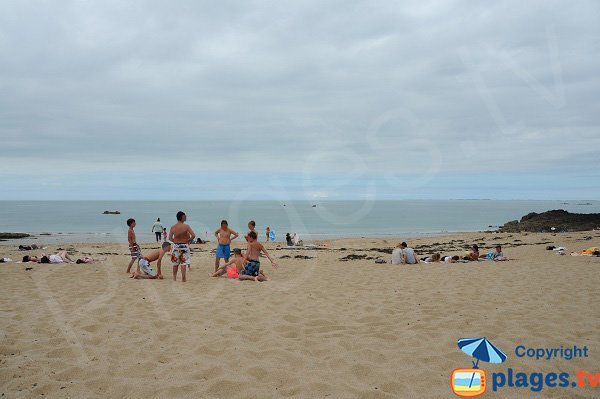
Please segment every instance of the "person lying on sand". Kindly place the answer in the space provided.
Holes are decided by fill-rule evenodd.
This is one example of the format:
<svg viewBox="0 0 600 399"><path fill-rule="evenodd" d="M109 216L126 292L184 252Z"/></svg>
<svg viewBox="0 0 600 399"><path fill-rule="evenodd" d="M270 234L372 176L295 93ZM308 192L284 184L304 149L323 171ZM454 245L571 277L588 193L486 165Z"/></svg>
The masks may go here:
<svg viewBox="0 0 600 399"><path fill-rule="evenodd" d="M441 255L439 253L435 253L437 254L433 254L431 257L427 257L424 259L424 263L440 263L441 259Z"/></svg>
<svg viewBox="0 0 600 399"><path fill-rule="evenodd" d="M62 251L55 254L48 255L44 254L42 254L42 256L39 261L39 263L48 263L52 264L69 263L73 263L74 261L70 257L67 252L68 251Z"/></svg>
<svg viewBox="0 0 600 399"><path fill-rule="evenodd" d="M244 258L247 262L243 269L240 271L239 279L243 280L266 281L267 279L265 275L260 272L260 264L259 257L262 252L270 261L273 267L277 269L278 264L273 260L262 244L257 241L257 234L255 231L251 231L248 235L248 246Z"/></svg>
<svg viewBox="0 0 600 399"><path fill-rule="evenodd" d="M39 263L39 259L37 256L33 256L25 255L24 257L23 255L22 262L25 263Z"/></svg>
<svg viewBox="0 0 600 399"><path fill-rule="evenodd" d="M98 259L91 257L84 257L76 260L75 264L87 264L96 263L104 261L106 261L106 258L98 258Z"/></svg>
<svg viewBox="0 0 600 399"><path fill-rule="evenodd" d="M457 263L460 259L461 258L457 255L453 256L443 256L441 259L442 262L447 263Z"/></svg>
<svg viewBox="0 0 600 399"><path fill-rule="evenodd" d="M45 249L47 248L43 246L38 244L33 243L35 244L27 245L19 245L18 249L21 251L27 251L39 249Z"/></svg>
<svg viewBox="0 0 600 399"><path fill-rule="evenodd" d="M509 259L508 258L504 256L501 245L497 245L495 248L495 251L491 252L486 253L488 254L480 255L479 258L482 259L497 261L506 261Z"/></svg>
<svg viewBox="0 0 600 399"><path fill-rule="evenodd" d="M167 241L162 243L161 248L150 253L150 254L139 259L137 268L135 272L130 274L130 278L139 279L163 279L161 267L163 258L166 253L171 251L173 245ZM157 271L155 272L150 263L155 261L157 261Z"/></svg>

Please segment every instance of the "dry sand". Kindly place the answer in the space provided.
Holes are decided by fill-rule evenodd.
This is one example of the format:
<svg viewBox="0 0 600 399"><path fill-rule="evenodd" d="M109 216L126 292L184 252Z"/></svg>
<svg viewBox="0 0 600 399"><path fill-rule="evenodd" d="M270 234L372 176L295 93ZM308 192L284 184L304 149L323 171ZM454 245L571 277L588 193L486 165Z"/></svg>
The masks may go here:
<svg viewBox="0 0 600 399"><path fill-rule="evenodd" d="M197 246L188 283L170 281L170 267L165 267L165 281L133 281L124 274L128 260L126 245L64 245L78 249L76 255L110 253L106 262L90 265L50 265L0 264L1 294L0 394L4 397L109 397L322 398L453 398L448 382L453 368L470 367L471 359L456 347L457 338L486 336L507 353L510 359L499 365L482 364L489 376L494 371L553 372L600 371L600 258L561 256L545 250L547 241L577 251L600 243L600 232L556 235L474 233L448 236L407 239L412 246L439 244L450 254L460 254L459 246L484 242L486 250L501 242L511 262L401 266L374 263L373 258L341 262L342 257L352 254L391 258L370 248L392 248L399 240L365 238L329 241L327 250L271 250L282 266L274 271L265 259L262 267L273 280L262 284L206 277L213 266L212 244ZM514 349L519 344L535 347L589 346L589 359L542 361L515 358ZM599 388L546 388L539 394L523 388L506 388L485 394L491 398L600 398ZM16 242L0 246L0 255L20 259L24 253L15 250ZM145 251L157 245L143 245Z"/></svg>

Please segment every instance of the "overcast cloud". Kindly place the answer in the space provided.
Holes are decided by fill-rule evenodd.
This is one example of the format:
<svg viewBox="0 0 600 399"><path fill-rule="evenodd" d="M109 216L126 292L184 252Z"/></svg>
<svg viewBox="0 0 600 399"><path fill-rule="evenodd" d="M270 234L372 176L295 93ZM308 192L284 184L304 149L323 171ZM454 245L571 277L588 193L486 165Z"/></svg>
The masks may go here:
<svg viewBox="0 0 600 399"><path fill-rule="evenodd" d="M588 198L600 198L600 4L596 1L407 2L385 1L237 1L6 1L0 2L0 123L2 199L86 198L109 199L178 199L229 198L242 187L250 198Z"/></svg>

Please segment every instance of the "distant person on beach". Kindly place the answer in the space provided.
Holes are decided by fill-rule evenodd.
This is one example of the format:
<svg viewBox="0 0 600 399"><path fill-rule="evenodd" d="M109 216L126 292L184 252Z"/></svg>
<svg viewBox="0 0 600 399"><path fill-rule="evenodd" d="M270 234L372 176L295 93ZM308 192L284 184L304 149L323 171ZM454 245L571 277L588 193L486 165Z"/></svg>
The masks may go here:
<svg viewBox="0 0 600 399"><path fill-rule="evenodd" d="M99 262L106 261L106 258L99 258L87 257L88 256L81 258L77 259L75 263L78 264L88 264L97 263Z"/></svg>
<svg viewBox="0 0 600 399"><path fill-rule="evenodd" d="M508 258L504 256L501 245L497 245L495 248L495 251L480 255L479 258L482 258L487 260L500 261L504 261L508 260Z"/></svg>
<svg viewBox="0 0 600 399"><path fill-rule="evenodd" d="M286 233L286 240L287 246L292 246L294 245L291 237L290 233Z"/></svg>
<svg viewBox="0 0 600 399"><path fill-rule="evenodd" d="M240 273L244 266L246 262L242 254L242 251L238 248L233 249L234 257L230 261L225 264L221 266L213 273L209 273L209 277L218 277L224 274L231 278L238 278Z"/></svg>
<svg viewBox="0 0 600 399"><path fill-rule="evenodd" d="M39 263L39 259L37 256L33 256L25 255L24 257L23 255L22 262L25 263Z"/></svg>
<svg viewBox="0 0 600 399"><path fill-rule="evenodd" d="M266 227L266 241L268 242L270 239L270 227Z"/></svg>
<svg viewBox="0 0 600 399"><path fill-rule="evenodd" d="M161 241L161 237L163 233L164 227L160 221L160 218L158 218L156 222L153 224L152 228L152 232L155 233L156 242L160 242Z"/></svg>
<svg viewBox="0 0 600 399"><path fill-rule="evenodd" d="M239 278L241 280L267 281L266 277L260 270L260 254L263 253L270 261L273 267L277 269L278 264L273 260L262 244L257 241L257 233L253 231L248 234L248 243L247 250L244 257L247 262L240 273Z"/></svg>
<svg viewBox="0 0 600 399"><path fill-rule="evenodd" d="M445 256L441 258L441 261L445 263L457 263L460 259L461 258L457 255L453 256Z"/></svg>
<svg viewBox="0 0 600 399"><path fill-rule="evenodd" d="M431 257L427 257L424 261L426 263L440 263L441 259L441 255L439 253L435 253L437 254L433 254Z"/></svg>
<svg viewBox="0 0 600 399"><path fill-rule="evenodd" d="M166 241L167 239L167 232L166 228L163 228L163 241Z"/></svg>
<svg viewBox="0 0 600 399"><path fill-rule="evenodd" d="M185 222L187 218L185 212L179 211L176 216L177 220L177 223L171 227L169 234L169 241L173 242L171 258L173 269L173 280L177 281L177 274L180 264L181 268L182 282L186 282L186 267L190 268L190 249L189 244L193 242L195 234L189 225L188 226Z"/></svg>
<svg viewBox="0 0 600 399"><path fill-rule="evenodd" d="M220 259L225 259L225 263L229 262L230 254L230 246L232 239L238 238L238 233L229 228L227 220L222 220L220 228L215 232L215 237L217 238L218 242L215 259L215 274L219 268L220 264Z"/></svg>
<svg viewBox="0 0 600 399"><path fill-rule="evenodd" d="M418 264L419 261L413 249L407 246L407 242L403 242L393 250L392 255L392 264L396 265L403 264Z"/></svg>
<svg viewBox="0 0 600 399"><path fill-rule="evenodd" d="M161 249L153 251L149 255L145 256L139 260L136 272L132 273L129 278L140 279L163 279L162 271L161 266L164 255L172 250L172 246L170 242L166 241L161 244ZM157 261L157 271L155 272L151 265L153 261ZM185 275L184 273L181 274Z"/></svg>
<svg viewBox="0 0 600 399"><path fill-rule="evenodd" d="M107 258L97 258L89 257L85 256L87 257L79 258L77 259L75 263L78 264L91 264L106 261Z"/></svg>
<svg viewBox="0 0 600 399"><path fill-rule="evenodd" d="M473 261L478 261L480 256L479 253L479 249L477 245L475 244L474 244L471 249L472 250L467 251L464 257L463 258L464 260Z"/></svg>
<svg viewBox="0 0 600 399"><path fill-rule="evenodd" d="M252 221L248 222L248 233L243 237L247 240L245 241L249 241L249 236L250 232L255 232L256 223L254 220L250 220Z"/></svg>
<svg viewBox="0 0 600 399"><path fill-rule="evenodd" d="M141 251L139 246L136 242L136 235L134 229L136 225L135 219L131 218L126 222L129 227L128 232L128 241L131 258L127 268L127 273L130 273L132 267L135 261L141 257Z"/></svg>
<svg viewBox="0 0 600 399"><path fill-rule="evenodd" d="M74 261L70 257L67 252L68 251L62 251L55 254L48 255L42 254L42 256L39 261L39 263L49 263L53 264L68 263L73 263Z"/></svg>

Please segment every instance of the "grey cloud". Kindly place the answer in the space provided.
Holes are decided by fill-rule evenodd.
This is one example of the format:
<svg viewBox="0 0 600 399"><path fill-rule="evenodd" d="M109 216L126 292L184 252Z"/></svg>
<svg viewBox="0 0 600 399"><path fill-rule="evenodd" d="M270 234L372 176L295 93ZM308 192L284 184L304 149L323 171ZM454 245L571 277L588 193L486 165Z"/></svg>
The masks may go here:
<svg viewBox="0 0 600 399"><path fill-rule="evenodd" d="M600 6L595 2L501 2L497 3L449 2L298 2L257 1L195 2L66 2L55 3L3 2L0 6L0 50L4 56L0 68L0 135L3 139L4 173L34 173L40 169L30 159L43 160L53 172L82 173L87 170L129 168L140 171L157 167L170 169L237 170L265 158L273 170L303 169L308 159L318 159L314 172L343 174L353 157L366 176L379 174L382 166L398 174L418 174L432 166L431 157L442 153L438 173L468 173L473 170L525 169L543 171L559 159L585 169L598 165L592 154L600 144L598 90L598 21ZM390 118L378 128L374 145L372 128L381 117L396 112L411 114L413 119ZM330 152L343 154L328 157L319 155Z"/></svg>

